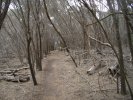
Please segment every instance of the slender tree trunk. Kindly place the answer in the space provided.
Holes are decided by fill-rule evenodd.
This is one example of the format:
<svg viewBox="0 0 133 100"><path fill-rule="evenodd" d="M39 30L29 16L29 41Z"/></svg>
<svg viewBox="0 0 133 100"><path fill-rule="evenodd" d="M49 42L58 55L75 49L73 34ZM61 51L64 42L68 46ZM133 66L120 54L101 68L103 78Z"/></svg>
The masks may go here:
<svg viewBox="0 0 133 100"><path fill-rule="evenodd" d="M8 11L8 8L9 8L11 2L11 0L6 0L6 1L4 0L4 1L0 0L0 29L1 29L3 23ZM2 4L3 4L3 2L5 3L4 8L2 9ZM5 1L5 2L4 2Z"/></svg>
<svg viewBox="0 0 133 100"><path fill-rule="evenodd" d="M38 48L39 52L39 56L38 54L39 58L38 61L39 59L39 70L42 71L42 40L41 36L40 27L38 25L38 29L39 33L38 31L39 43L39 50Z"/></svg>
<svg viewBox="0 0 133 100"><path fill-rule="evenodd" d="M118 44L119 58L120 74L121 76L120 75L121 81L121 94L126 94L126 89L125 79L124 75L125 77L124 73L125 75L124 70L124 65L123 56L123 52L122 48L121 39L119 31L118 19L116 15L115 14L115 12L110 1L111 0L107 0L107 3L109 7L111 13L112 13L115 15L112 16L113 18L114 23L115 27L117 40Z"/></svg>
<svg viewBox="0 0 133 100"><path fill-rule="evenodd" d="M26 37L27 41L27 51L28 57L28 61L30 68L30 70L32 77L34 85L37 85L37 83L35 75L33 68L32 62L31 59L31 55L30 51L31 53L30 47L31 39L32 41L30 30L30 10L29 1L27 0L27 6L28 10L27 15L27 27L24 28L27 29Z"/></svg>
<svg viewBox="0 0 133 100"><path fill-rule="evenodd" d="M32 63L31 61L30 48L31 39L28 40L27 38L27 48L28 58L28 62L30 67L30 71L31 73L34 85L37 85L36 77L35 76Z"/></svg>
<svg viewBox="0 0 133 100"><path fill-rule="evenodd" d="M132 65L133 63L133 48L132 39L131 32L130 27L131 29L130 25L130 21L127 15L128 11L126 4L126 1L125 0L121 0L121 5L122 3L121 8L124 14L124 19L125 17L127 31L128 40L129 48L131 53L132 61ZM119 0L117 1L120 2Z"/></svg>
<svg viewBox="0 0 133 100"><path fill-rule="evenodd" d="M88 42L87 34L86 27L87 26L83 25L83 32L84 40L83 38L84 44L84 48L83 46L84 50L87 50L88 46L87 40Z"/></svg>

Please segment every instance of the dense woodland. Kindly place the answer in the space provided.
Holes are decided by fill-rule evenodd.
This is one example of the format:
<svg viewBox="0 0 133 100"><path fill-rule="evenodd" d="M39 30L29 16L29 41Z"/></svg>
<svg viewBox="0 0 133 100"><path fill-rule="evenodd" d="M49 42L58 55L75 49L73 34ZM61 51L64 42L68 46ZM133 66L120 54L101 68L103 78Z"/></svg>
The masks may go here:
<svg viewBox="0 0 133 100"><path fill-rule="evenodd" d="M91 77L91 74L94 74L94 71L97 70L99 65L95 64L98 56L106 58L108 53L112 53L111 54L114 60L116 58L115 63L109 64L106 63L105 65L108 72L117 82L116 87L116 93L121 93L118 95L130 95L130 99L133 100L133 94L132 92L133 88L132 79L128 78L128 70L133 71L133 70L128 69L129 65L133 69L133 8L133 0L0 0L0 76L7 75L3 79L13 81L13 79L8 79L8 76L12 76L14 77L18 75L17 72L24 69L30 71L30 76L22 76L22 78L18 80L24 82L29 80L29 77L35 86L39 86L36 75L42 71L44 66L42 62L45 59L53 52L57 50L64 53L67 56L69 56L74 65L75 72L81 76L84 80L88 79L84 77L75 69L82 67L82 60L86 65L89 63L89 59L93 60L94 65L90 68L89 64L88 71L84 74L89 74L88 77ZM9 62L10 60L15 58L20 61L20 66L14 67L15 60L12 65ZM105 62L106 59L99 58L100 60L100 66L104 66L101 62ZM96 55L93 55L92 51L95 51ZM3 67L4 64L8 67ZM10 70L4 70L10 68ZM53 100L52 98L47 100ZM7 100L5 99L0 99L1 100ZM16 98L12 100L17 100ZM128 61L128 64L125 62ZM0 80L3 80L1 77ZM106 55L105 50L107 53Z"/></svg>

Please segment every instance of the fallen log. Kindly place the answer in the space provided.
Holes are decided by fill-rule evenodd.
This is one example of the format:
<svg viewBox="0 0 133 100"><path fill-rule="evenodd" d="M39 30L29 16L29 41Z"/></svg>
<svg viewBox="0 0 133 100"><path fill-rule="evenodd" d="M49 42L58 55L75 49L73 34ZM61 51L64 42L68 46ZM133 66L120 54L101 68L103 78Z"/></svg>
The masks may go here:
<svg viewBox="0 0 133 100"><path fill-rule="evenodd" d="M102 59L98 64L91 66L89 70L87 70L87 74L90 75L91 75L97 71L95 70L99 70L98 69L106 66L106 64Z"/></svg>
<svg viewBox="0 0 133 100"><path fill-rule="evenodd" d="M28 73L24 74L22 70L25 70L30 68L28 67L22 67L24 68L14 69L8 70L0 71L0 80L2 80L14 82L26 82L30 80L30 77ZM22 72L21 73L21 71L22 71Z"/></svg>
<svg viewBox="0 0 133 100"><path fill-rule="evenodd" d="M87 74L90 75L91 75L95 72L96 68L96 66L92 65L94 66L90 66L92 67L88 70L87 69Z"/></svg>
<svg viewBox="0 0 133 100"><path fill-rule="evenodd" d="M28 82L30 80L30 76L26 75L28 76L24 75L19 76L15 76L11 75L13 76L4 76L0 77L0 80L3 80L11 82L19 82L17 83L22 82Z"/></svg>
<svg viewBox="0 0 133 100"><path fill-rule="evenodd" d="M17 72L23 70L29 69L29 67L22 67L24 68L14 69L1 71L0 72L1 75L6 74L12 74Z"/></svg>

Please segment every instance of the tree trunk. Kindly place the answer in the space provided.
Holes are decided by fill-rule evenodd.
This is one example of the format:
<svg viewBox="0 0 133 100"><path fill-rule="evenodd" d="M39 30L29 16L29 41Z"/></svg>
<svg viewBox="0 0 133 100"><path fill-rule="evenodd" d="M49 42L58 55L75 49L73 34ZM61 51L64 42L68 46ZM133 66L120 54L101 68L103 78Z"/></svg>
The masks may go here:
<svg viewBox="0 0 133 100"><path fill-rule="evenodd" d="M3 0L0 0L0 30L1 28L3 23L8 11L9 5L10 7L11 0L7 0L5 1L6 0L2 1ZM5 9L2 9L2 5L4 1L6 2L5 3L4 8ZM2 12L1 13L1 11L2 11Z"/></svg>
<svg viewBox="0 0 133 100"><path fill-rule="evenodd" d="M37 85L37 83L36 79L33 68L31 61L30 49L30 45L31 39L27 39L27 49L28 57L28 61L30 69L30 70L32 77L34 85Z"/></svg>
<svg viewBox="0 0 133 100"><path fill-rule="evenodd" d="M123 56L123 52L122 48L121 39L119 31L118 19L116 15L115 16L115 12L110 1L111 0L107 0L107 3L109 7L111 13L113 13L113 17L112 15L115 27L116 35L116 36L118 44L119 58L120 73L121 74L120 79L121 77L121 94L125 95L126 93L126 88L125 79L124 75L125 77L124 69L124 65Z"/></svg>
<svg viewBox="0 0 133 100"><path fill-rule="evenodd" d="M130 25L130 21L127 15L128 11L126 4L126 1L125 0L121 0L121 5L122 3L121 7L122 11L123 11L125 20L126 22L127 34L129 47L131 53L132 61L132 65L133 63L133 48L132 39L131 32L130 27L131 29ZM118 1L119 1L120 0L118 0Z"/></svg>
<svg viewBox="0 0 133 100"><path fill-rule="evenodd" d="M26 37L27 43L27 47L28 61L29 65L31 74L32 76L33 81L34 85L37 85L37 83L34 71L31 59L31 55L30 51L31 53L30 45L31 41L32 41L30 29L30 8L29 1L27 0L27 6L28 10L27 15L27 28L25 25L25 29L27 29Z"/></svg>

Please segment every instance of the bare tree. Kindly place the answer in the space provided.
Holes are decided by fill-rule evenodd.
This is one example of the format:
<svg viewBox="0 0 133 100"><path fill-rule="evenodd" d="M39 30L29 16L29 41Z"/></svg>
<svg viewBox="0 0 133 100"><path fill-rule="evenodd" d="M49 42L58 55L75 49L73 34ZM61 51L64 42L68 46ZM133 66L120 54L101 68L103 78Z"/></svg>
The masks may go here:
<svg viewBox="0 0 133 100"><path fill-rule="evenodd" d="M1 30L2 25L7 14L7 12L11 2L11 0L0 0L0 28Z"/></svg>
<svg viewBox="0 0 133 100"><path fill-rule="evenodd" d="M33 64L34 64L32 61L32 57L31 50L32 50L31 47L32 49L31 42L33 38L32 37L32 33L31 35L32 32L30 28L30 13L31 15L30 11L31 13L30 5L30 1L28 0L24 3L27 3L24 5L23 3L23 6L26 8L24 9L23 10L21 4L22 6L22 2L21 2L18 0L17 1L19 9L18 13L19 13L22 20L21 26L22 24L24 35L25 33L25 38L27 43L26 50L27 48L26 52L27 50L27 58L31 73L31 74L33 81L34 85L37 85L36 77L35 76ZM26 15L25 13L26 11Z"/></svg>
<svg viewBox="0 0 133 100"><path fill-rule="evenodd" d="M113 13L115 13L115 10L114 10L110 1L111 0L107 0L108 5L110 10L110 12L114 14L113 16L114 26L115 24L116 36L118 41L118 45L119 57L119 63L121 70L121 94L126 94L126 89L125 80L125 76L124 78L125 73L123 73L124 69L124 64L123 57L123 53L121 41L120 35L119 31L118 20L117 16Z"/></svg>

